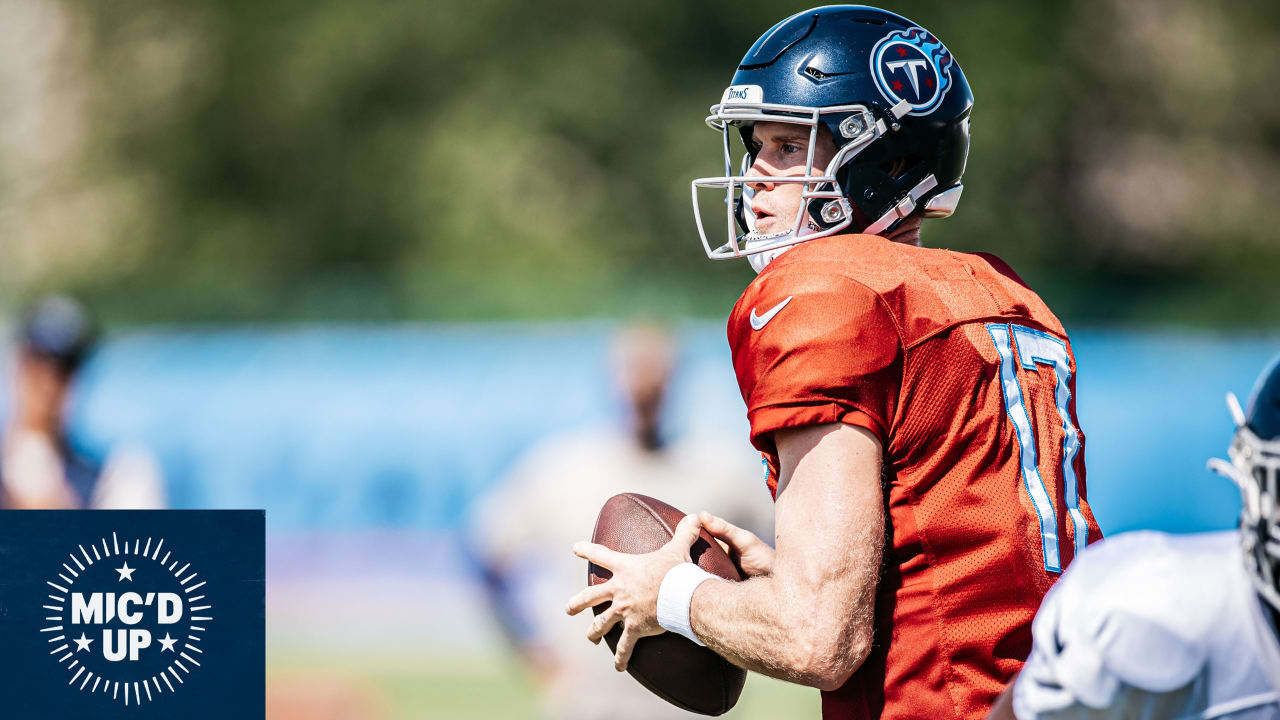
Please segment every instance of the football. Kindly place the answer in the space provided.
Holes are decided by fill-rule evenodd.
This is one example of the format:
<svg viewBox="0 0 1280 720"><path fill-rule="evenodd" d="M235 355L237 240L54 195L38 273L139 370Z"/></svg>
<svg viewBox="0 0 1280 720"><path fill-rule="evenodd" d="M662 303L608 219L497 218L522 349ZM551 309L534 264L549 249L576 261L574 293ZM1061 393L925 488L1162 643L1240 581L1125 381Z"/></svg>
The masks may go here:
<svg viewBox="0 0 1280 720"><path fill-rule="evenodd" d="M627 671L646 688L665 700L685 710L707 715L720 715L731 709L738 700L746 680L746 671L733 665L709 649L698 645L678 634L669 632L640 639L636 644ZM647 553L659 549L671 539L674 529L686 513L656 499L635 493L624 493L610 498L601 509L596 522L592 540L613 550L631 554ZM742 581L742 575L722 547L703 529L691 550L691 559L703 569L727 580ZM603 583L612 576L607 569L589 563L588 582L592 585ZM611 651L615 651L622 632L620 622L604 637ZM598 615L610 606L607 602L592 608Z"/></svg>

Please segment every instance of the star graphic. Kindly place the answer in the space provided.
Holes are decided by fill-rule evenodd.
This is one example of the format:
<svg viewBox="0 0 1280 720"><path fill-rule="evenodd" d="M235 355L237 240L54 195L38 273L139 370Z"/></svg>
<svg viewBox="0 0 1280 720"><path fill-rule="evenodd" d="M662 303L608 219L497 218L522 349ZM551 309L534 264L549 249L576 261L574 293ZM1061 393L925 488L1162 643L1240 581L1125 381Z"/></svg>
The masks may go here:
<svg viewBox="0 0 1280 720"><path fill-rule="evenodd" d="M83 631L79 639L73 638L73 640L77 646L76 652L83 650L90 650L89 646L93 641L92 639L88 639L85 633Z"/></svg>
<svg viewBox="0 0 1280 720"><path fill-rule="evenodd" d="M126 561L121 568L115 569L120 575L118 581L122 581L126 579L132 581L132 574L137 568L129 568Z"/></svg>
<svg viewBox="0 0 1280 720"><path fill-rule="evenodd" d="M900 57L906 56L908 51L902 46L897 47L897 51Z"/></svg>
<svg viewBox="0 0 1280 720"><path fill-rule="evenodd" d="M926 77L925 84L929 87L933 87L935 83L933 79L930 75L930 77Z"/></svg>
<svg viewBox="0 0 1280 720"><path fill-rule="evenodd" d="M900 92L904 87L902 82L898 80L893 80L892 86L895 91Z"/></svg>
<svg viewBox="0 0 1280 720"><path fill-rule="evenodd" d="M162 652L167 651L174 652L173 646L177 640L173 638L166 632L165 638L160 639L160 643L162 646Z"/></svg>

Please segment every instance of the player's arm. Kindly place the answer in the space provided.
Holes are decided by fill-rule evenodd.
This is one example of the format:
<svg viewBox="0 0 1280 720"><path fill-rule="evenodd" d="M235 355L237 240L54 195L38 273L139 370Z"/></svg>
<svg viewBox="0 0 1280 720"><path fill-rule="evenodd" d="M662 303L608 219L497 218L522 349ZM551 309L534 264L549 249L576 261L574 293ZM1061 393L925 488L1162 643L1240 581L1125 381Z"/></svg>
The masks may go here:
<svg viewBox="0 0 1280 720"><path fill-rule="evenodd" d="M521 658L538 682L550 681L556 670L555 655L530 617L520 592L516 570L531 548L542 546L548 542L538 534L538 524L532 519L546 516L538 505L538 498L545 490L546 479L538 472L539 468L547 466L544 457L552 452L550 448L538 446L521 457L496 487L476 502L464 534L462 548L478 574L485 599L502 636Z"/></svg>
<svg viewBox="0 0 1280 720"><path fill-rule="evenodd" d="M736 664L775 677L824 688L837 688L866 658L871 642L876 584L880 572L885 520L880 471L882 444L901 384L902 348L896 320L878 295L863 285L836 274L805 268L778 273L743 295L727 325L736 373L748 408L753 445L778 452L780 462L775 510L776 555L765 563L773 570L739 583L702 582L695 571L672 575L664 608L678 607L664 618L667 625L698 638ZM613 572L610 581L585 589L569 601L570 614L610 601L611 605L594 620L587 636L595 642L619 622L623 628L615 654L615 666L625 668L636 639L664 631L657 617L657 600L669 570L689 560L689 548L698 535L698 518L691 516L676 527L672 541L654 553L628 556L591 543L578 543L575 553ZM758 308L784 308L764 327L752 319ZM720 538L747 555L743 545L721 531Z"/></svg>
<svg viewBox="0 0 1280 720"><path fill-rule="evenodd" d="M871 644L875 592L884 536L883 498L880 482L881 445L875 435L860 427L833 423L778 431L774 434L782 465L775 513L777 550L770 573L738 583L704 582L696 588L690 607L691 627L702 641L735 664L777 678L827 689L837 688L863 663ZM577 543L575 553L613 572L610 581L585 589L568 602L571 615L607 601L612 605L593 621L587 636L596 643L618 622L624 627L615 653L615 667L625 669L637 639L664 632L657 620L656 598L665 574L676 565L689 560L689 548L698 536L698 517L689 516L677 526L672 540L657 552L629 556L592 543ZM753 543L754 535L737 531L717 534L756 560L757 569L768 564L767 553Z"/></svg>
<svg viewBox="0 0 1280 720"><path fill-rule="evenodd" d="M776 552L772 573L739 583L703 582L694 593L690 614L692 629L707 645L736 665L784 680L829 690L839 687L862 664L871 648L875 597L884 540L883 493L881 483L881 444L874 434L862 428L838 423L783 430L773 434L782 463L776 507Z"/></svg>

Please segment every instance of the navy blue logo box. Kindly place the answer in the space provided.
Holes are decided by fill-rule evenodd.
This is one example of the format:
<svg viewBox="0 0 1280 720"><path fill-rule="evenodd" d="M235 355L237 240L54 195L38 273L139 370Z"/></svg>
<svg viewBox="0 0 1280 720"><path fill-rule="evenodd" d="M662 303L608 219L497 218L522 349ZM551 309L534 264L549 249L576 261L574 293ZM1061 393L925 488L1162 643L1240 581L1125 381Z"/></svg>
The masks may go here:
<svg viewBox="0 0 1280 720"><path fill-rule="evenodd" d="M167 718L260 718L265 715L264 512L260 510L166 510L162 511L0 511L0 716L7 718L91 718L95 720Z"/></svg>

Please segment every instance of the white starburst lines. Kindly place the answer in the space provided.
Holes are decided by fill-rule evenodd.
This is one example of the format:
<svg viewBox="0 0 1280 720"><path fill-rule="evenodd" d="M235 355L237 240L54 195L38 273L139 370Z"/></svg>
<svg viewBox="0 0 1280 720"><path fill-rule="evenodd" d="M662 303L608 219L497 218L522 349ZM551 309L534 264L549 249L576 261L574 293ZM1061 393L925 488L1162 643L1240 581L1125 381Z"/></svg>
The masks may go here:
<svg viewBox="0 0 1280 720"><path fill-rule="evenodd" d="M46 585L58 593L45 595L52 603L41 606L51 613L44 616L46 622L57 623L41 629L40 633L63 633L49 638L48 643L57 645L48 655L57 657L58 664L65 665L69 675L68 685L76 685L80 691L106 694L127 706L140 706L145 702L151 702L166 689L172 694L184 682L182 674L191 675L188 665L200 667L202 663L193 656L203 656L204 652L199 646L202 637L192 633L206 633L206 627L190 623L208 623L213 621L212 608L204 595L189 596L194 591L206 585L206 580L196 582L198 573L190 571L191 563L175 559L170 563L171 551L163 551L165 539L145 538L135 537L131 543L125 538L122 544L117 532L112 532L109 542L105 536L87 545L80 544L67 557L70 562L62 562L55 579L46 580ZM95 673L73 656L92 641L82 632L72 648L65 634L64 612L73 586L92 565L114 555L132 555L146 558L156 562L176 578L186 598L185 620L188 624L181 650L173 647L180 641L166 634L170 653L177 649L178 655L164 669L147 679L136 681L117 681ZM125 563L117 581L132 580L131 573L138 568L129 568Z"/></svg>

